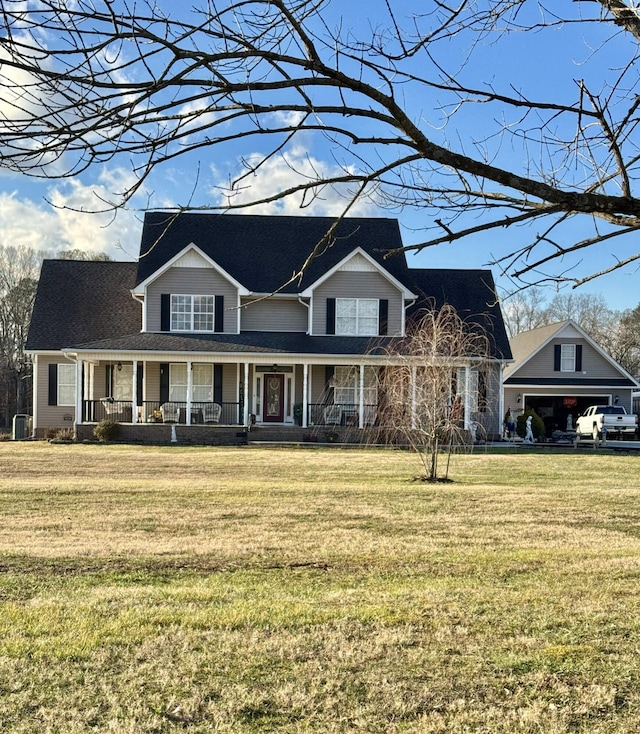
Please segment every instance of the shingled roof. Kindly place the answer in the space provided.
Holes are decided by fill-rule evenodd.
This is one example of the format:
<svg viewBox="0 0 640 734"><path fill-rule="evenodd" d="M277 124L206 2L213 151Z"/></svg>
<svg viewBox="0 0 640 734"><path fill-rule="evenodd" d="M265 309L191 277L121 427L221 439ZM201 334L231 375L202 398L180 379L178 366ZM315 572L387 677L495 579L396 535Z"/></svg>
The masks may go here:
<svg viewBox="0 0 640 734"><path fill-rule="evenodd" d="M96 350L150 351L191 351L312 354L370 354L371 340L362 338L266 332L246 332L236 335L225 334L193 335L141 333L142 305L132 298L131 290L154 273L192 242L247 288L261 294L278 289L301 266L313 246L319 242L334 221L330 218L195 214L170 215L151 211L145 216L140 262L44 260L26 348L31 351L77 348ZM486 328L492 339L491 352L495 359L511 359L511 353L490 270L408 269L404 253L385 259L385 252L402 246L397 220L352 218L341 221L332 244L310 263L301 283L289 284L284 292L301 292L359 246L419 298L408 311L409 318L421 308L451 305L466 321Z"/></svg>
<svg viewBox="0 0 640 734"><path fill-rule="evenodd" d="M385 258L390 250L403 247L397 220L385 218L350 218L340 221L328 243L324 244L305 270L301 283L295 282L284 286L302 267L317 244L322 242L336 219L328 217L238 215L202 213L183 213L149 212L145 215L136 284L143 282L192 242L246 288L255 293L270 293L278 289L285 293L299 293L317 280L356 248L361 247L394 277L403 283L407 282L407 267L404 255Z"/></svg>
<svg viewBox="0 0 640 734"><path fill-rule="evenodd" d="M133 299L130 291L134 284L137 264L133 262L50 260L44 260L42 268L25 350L58 350L92 340L107 339L141 331L141 304Z"/></svg>
<svg viewBox="0 0 640 734"><path fill-rule="evenodd" d="M409 319L418 317L420 310L429 309L440 310L445 304L452 307L465 322L483 330L490 338L489 350L492 357L504 360L511 360L511 351L499 302L497 298L494 280L490 271L477 269L464 270L448 269L409 269L409 287L420 297L408 310L407 315Z"/></svg>

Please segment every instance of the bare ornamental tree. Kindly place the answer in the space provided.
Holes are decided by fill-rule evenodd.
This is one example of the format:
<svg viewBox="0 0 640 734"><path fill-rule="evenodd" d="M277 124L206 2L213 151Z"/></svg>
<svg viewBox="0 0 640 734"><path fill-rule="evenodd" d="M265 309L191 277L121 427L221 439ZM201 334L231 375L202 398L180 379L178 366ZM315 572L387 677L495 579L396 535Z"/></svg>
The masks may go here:
<svg viewBox="0 0 640 734"><path fill-rule="evenodd" d="M510 249L495 258L505 272L525 283L551 280L576 284L636 261L640 254L626 245L640 227L640 201L635 190L640 162L637 131L640 93L637 71L640 18L636 2L617 0L579 0L545 5L541 0L460 0L452 4L414 0L371 0L363 14L357 4L312 0L200 0L199 5L121 0L40 0L36 3L4 0L0 13L0 166L36 177L66 177L118 160L131 166L135 180L104 206L124 205L148 181L157 167L175 165L178 159L195 169L199 157L220 167L228 160L228 186L213 207L230 210L292 198L303 208L336 189L344 198L343 215L365 200L394 211L421 210L425 229L412 250L472 237L509 231ZM251 182L277 158L296 170L269 195L252 192ZM298 165L290 155L294 145L303 150L320 149L328 165L319 166L311 155ZM583 273L578 261L588 247L598 253L597 265ZM180 206L196 205L188 197Z"/></svg>
<svg viewBox="0 0 640 734"><path fill-rule="evenodd" d="M426 310L408 329L407 337L389 351L389 366L381 372L379 422L384 428L387 443L406 443L420 458L424 472L422 478L427 481L448 479L450 458L453 451L470 445L478 431L482 431L481 413L487 414L486 394L492 383L492 372L488 358L489 342L486 332L478 324L465 322L451 306L445 305L439 309ZM443 450L447 457L444 472L439 471L439 461ZM465 411L468 417L468 427L464 421Z"/></svg>

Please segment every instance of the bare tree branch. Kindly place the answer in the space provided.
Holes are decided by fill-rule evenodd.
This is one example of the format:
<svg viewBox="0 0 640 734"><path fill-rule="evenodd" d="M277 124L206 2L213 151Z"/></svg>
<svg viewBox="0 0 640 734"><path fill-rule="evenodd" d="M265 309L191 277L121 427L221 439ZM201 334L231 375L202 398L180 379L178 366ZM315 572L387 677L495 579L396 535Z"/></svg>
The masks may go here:
<svg viewBox="0 0 640 734"><path fill-rule="evenodd" d="M180 159L191 166L196 156L216 155L216 161L228 161L228 188L206 208L245 208L294 198L302 208L331 186L344 197L344 212L364 197L382 207L421 210L427 233L414 250L504 229L519 233L509 255L499 258L516 279L534 275L543 264L554 270L543 277L584 283L585 276L566 277L566 260L587 248L604 250L617 236L634 233L640 225L640 200L635 191L640 173L640 150L635 135L640 119L640 84L637 73L640 20L636 4L619 0L578 0L560 8L541 0L462 0L425 4L416 0L372 0L377 25L341 17L326 0L199 0L200 6L164 13L158 4L143 0L131 6L127 0L41 0L35 4L5 0L0 10L0 167L36 177L71 177L111 162L127 163L136 180L114 193L113 206L126 206L161 168ZM536 78L520 65L495 69L488 79L481 70L489 49L507 48L515 34L546 55L548 39L571 48L571 68L560 67L542 99ZM250 194L252 181L295 146L317 146L332 168L309 164L304 176L292 168L290 181L269 193ZM593 231L574 240L551 241L550 230L567 239L569 221L585 219ZM634 258L627 255L585 277L624 266ZM575 82L573 59L582 56L582 80ZM542 236L523 225L543 221Z"/></svg>

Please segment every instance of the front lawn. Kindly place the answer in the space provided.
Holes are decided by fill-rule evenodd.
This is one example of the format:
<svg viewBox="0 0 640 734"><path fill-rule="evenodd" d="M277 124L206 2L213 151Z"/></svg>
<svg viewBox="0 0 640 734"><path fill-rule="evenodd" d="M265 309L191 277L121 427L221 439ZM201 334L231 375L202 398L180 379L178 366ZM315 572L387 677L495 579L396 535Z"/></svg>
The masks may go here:
<svg viewBox="0 0 640 734"><path fill-rule="evenodd" d="M453 459L452 483L432 485L412 480L421 468L409 452L380 450L146 447L1 443L0 454L0 733L298 732L640 732L640 456L477 453Z"/></svg>

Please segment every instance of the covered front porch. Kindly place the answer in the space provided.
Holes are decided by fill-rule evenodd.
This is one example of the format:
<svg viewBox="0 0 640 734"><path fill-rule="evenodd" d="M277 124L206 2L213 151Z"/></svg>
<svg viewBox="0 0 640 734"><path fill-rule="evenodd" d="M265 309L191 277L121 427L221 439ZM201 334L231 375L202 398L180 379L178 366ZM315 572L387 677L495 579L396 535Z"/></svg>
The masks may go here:
<svg viewBox="0 0 640 734"><path fill-rule="evenodd" d="M77 425L94 424L105 419L133 425L173 424L188 426L238 426L271 425L308 427L318 425L345 426L364 428L378 423L378 381L379 359L361 363L308 360L281 364L257 359L242 361L224 361L218 356L179 359L174 355L152 359L147 355L138 358L118 353L105 359L79 355L76 359L76 392L75 421Z"/></svg>
<svg viewBox="0 0 640 734"><path fill-rule="evenodd" d="M362 432L385 428L385 397L381 371L393 369L386 358L384 364L379 356L361 356L358 361L333 355L329 357L290 357L279 362L259 356L243 360L220 354L199 354L180 357L175 354L133 354L115 353L66 355L75 362L75 423L77 435L86 437L101 420L116 421L126 428L125 435L135 440L163 442L172 426L189 428L189 438L200 443L216 442L224 435L222 429L229 427L231 439L239 432L271 427L287 430L303 429L301 436L320 436L323 428L332 435L346 433L352 438L356 428ZM477 394L473 395L473 368L471 364L453 369L459 395L450 397L459 401L461 426L468 430L479 422L485 422L484 433L490 434L492 415L479 415ZM406 413L415 414L415 395L408 391Z"/></svg>

